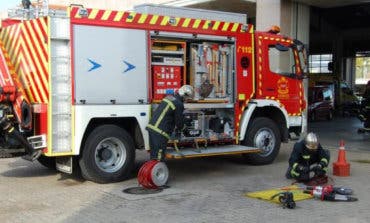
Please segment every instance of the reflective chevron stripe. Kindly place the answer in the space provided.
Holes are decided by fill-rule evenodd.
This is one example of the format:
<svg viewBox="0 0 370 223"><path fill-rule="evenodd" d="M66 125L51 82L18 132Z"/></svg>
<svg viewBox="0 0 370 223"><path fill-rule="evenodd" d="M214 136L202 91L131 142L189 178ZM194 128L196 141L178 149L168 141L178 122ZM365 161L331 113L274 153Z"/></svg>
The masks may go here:
<svg viewBox="0 0 370 223"><path fill-rule="evenodd" d="M49 49L48 46L49 42L48 31L48 18L46 17L23 22L3 28L0 32L0 38L4 45L4 47L8 53L11 62L14 66L15 72L18 76L24 86L27 95L31 102L40 103L47 103L49 100L49 57L48 53Z"/></svg>
<svg viewBox="0 0 370 223"><path fill-rule="evenodd" d="M188 29L193 29L209 31L232 32L230 33L241 32L253 32L253 27L249 26L246 31L243 24L210 20L206 20L190 18L175 17L158 15L144 14L133 12L127 12L106 10L92 9L87 9L88 15L84 17L79 14L79 7L72 7L70 10L70 15L72 22L76 22L83 21L89 23L97 23L107 25L117 26L134 25L144 25L146 29L151 27L149 26L158 27L176 27Z"/></svg>

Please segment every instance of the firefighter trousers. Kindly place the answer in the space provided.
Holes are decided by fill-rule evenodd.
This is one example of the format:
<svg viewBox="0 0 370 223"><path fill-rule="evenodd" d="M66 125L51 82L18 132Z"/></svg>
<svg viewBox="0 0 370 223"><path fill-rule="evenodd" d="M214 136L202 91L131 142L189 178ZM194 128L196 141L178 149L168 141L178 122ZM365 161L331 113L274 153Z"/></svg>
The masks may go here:
<svg viewBox="0 0 370 223"><path fill-rule="evenodd" d="M150 159L155 159L160 161L164 161L165 155L166 150L167 146L168 139L160 134L156 132L149 130L148 129L149 135L150 153Z"/></svg>

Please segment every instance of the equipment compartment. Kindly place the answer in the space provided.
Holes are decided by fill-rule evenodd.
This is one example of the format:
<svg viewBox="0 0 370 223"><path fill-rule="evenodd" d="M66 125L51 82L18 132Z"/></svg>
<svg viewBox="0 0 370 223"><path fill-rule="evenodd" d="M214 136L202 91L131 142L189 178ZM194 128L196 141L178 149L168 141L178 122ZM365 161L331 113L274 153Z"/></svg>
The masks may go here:
<svg viewBox="0 0 370 223"><path fill-rule="evenodd" d="M194 43L190 44L190 82L195 91L194 101L217 102L228 102L231 100L232 90L232 76L233 70L232 49L232 45L223 43L208 42Z"/></svg>
<svg viewBox="0 0 370 223"><path fill-rule="evenodd" d="M152 101L159 102L167 94L171 94L183 85L186 84L193 86L195 91L193 101L195 103L232 103L234 90L234 56L235 52L234 44L230 41L217 41L194 39L154 36L152 36L151 42L152 88Z"/></svg>
<svg viewBox="0 0 370 223"><path fill-rule="evenodd" d="M201 138L206 140L209 142L224 141L228 141L233 140L234 136L234 132L233 115L232 109L205 109L201 110L189 110L185 111L184 116L184 129L181 134L176 137L180 142L184 142L191 141Z"/></svg>
<svg viewBox="0 0 370 223"><path fill-rule="evenodd" d="M180 41L160 40L151 40L151 54L152 76L152 93L154 102L158 102L162 99L168 94L172 94L179 89L186 80L186 71L185 67L186 53L186 46L185 42Z"/></svg>

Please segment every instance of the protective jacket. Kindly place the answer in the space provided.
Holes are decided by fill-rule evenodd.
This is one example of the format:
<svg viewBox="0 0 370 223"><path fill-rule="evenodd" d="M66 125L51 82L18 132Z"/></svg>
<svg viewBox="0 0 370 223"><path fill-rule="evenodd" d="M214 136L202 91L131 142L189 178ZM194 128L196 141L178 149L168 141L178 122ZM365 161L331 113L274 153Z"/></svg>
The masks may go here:
<svg viewBox="0 0 370 223"><path fill-rule="evenodd" d="M180 130L183 128L183 117L184 105L182 99L179 95L170 95L163 98L161 102L158 107L154 112L150 121L146 129L149 131L155 132L163 136L168 139L170 139L170 135L175 127Z"/></svg>
<svg viewBox="0 0 370 223"><path fill-rule="evenodd" d="M297 177L301 174L298 170L299 167L304 167L307 169L309 169L311 165L316 163L322 165L323 169L326 173L330 157L329 151L328 150L324 150L320 144L318 146L317 150L312 151L308 149L305 145L304 140L300 141L295 144L292 152L289 159L289 165L290 173L291 177Z"/></svg>

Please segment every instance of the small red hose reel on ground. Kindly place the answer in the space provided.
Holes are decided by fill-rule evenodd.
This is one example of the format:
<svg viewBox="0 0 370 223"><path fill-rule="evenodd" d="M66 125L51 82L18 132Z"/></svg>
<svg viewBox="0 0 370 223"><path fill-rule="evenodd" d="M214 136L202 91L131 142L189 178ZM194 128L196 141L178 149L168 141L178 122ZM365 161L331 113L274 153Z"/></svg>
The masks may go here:
<svg viewBox="0 0 370 223"><path fill-rule="evenodd" d="M150 189L155 189L159 187L163 186L167 183L169 175L169 171L165 163L157 160L151 160L147 162L143 164L143 165L140 169L138 175L138 180L139 184L145 188Z"/></svg>

